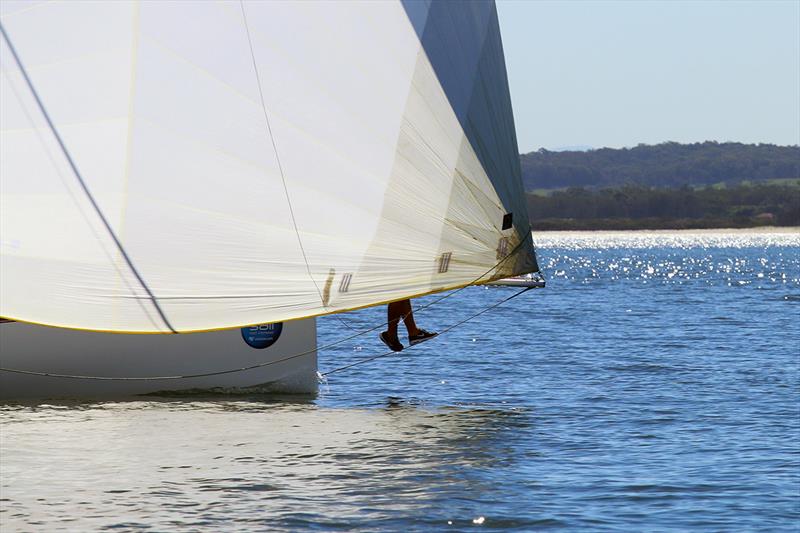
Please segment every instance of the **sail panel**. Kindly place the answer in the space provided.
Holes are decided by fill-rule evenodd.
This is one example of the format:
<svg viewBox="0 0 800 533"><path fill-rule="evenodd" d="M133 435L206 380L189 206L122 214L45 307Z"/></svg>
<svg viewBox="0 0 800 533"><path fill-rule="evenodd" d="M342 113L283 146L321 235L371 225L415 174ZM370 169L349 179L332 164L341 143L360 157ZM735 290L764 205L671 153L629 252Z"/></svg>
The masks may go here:
<svg viewBox="0 0 800 533"><path fill-rule="evenodd" d="M499 48L484 45L491 41L494 6L481 7L483 27L476 29L455 12L452 19L474 62L454 61L452 79L472 80L456 101L443 79L444 60L433 54L407 6L397 2L364 3L356 2L116 2L113 14L107 4L77 2L40 4L4 11L1 19L92 195L131 263L126 262L71 170L2 42L2 223L0 316L66 327L127 332L185 332L281 321L366 306L470 283L497 265L499 243L518 243L528 226L524 216L515 215L513 229L502 229L503 217L514 205L514 172L489 161L517 158L510 115L490 121L489 105L510 114L494 94L477 91L484 62L497 69ZM535 269L529 244L487 279ZM511 134L488 150L477 140L493 127L493 140L511 124ZM53 17L61 17L57 41L37 39L54 24ZM436 1L423 15L427 35L433 9L443 9ZM113 17L116 30L110 36L103 17ZM480 116L475 132L464 125ZM46 245L48 234L57 236L57 245ZM454 3L442 2L444 9L457 10ZM480 99L485 107L469 112Z"/></svg>
<svg viewBox="0 0 800 533"><path fill-rule="evenodd" d="M517 238L528 235L529 229L510 95L496 9L493 2L471 1L459 2L457 8L450 2L403 0L403 4L430 62L472 149L480 161L507 213L515 213L514 220ZM532 245L526 244L527 265L520 265L520 270L538 270Z"/></svg>
<svg viewBox="0 0 800 533"><path fill-rule="evenodd" d="M4 39L0 44L0 246L0 315L66 327L125 330L134 322L138 328L156 332L169 330L154 317L156 311L146 302L138 303L146 294L131 272L125 269L115 245L74 176L71 169L14 60ZM64 4L40 5L24 3L3 7L3 26L14 26L20 37L17 47L29 50L29 73L60 132L79 164L87 182L112 227L118 228L123 207L125 145L129 123L127 93L130 86L131 26L132 5L77 6L73 10ZM94 35L109 45L99 50L80 23L89 15L103 17L107 24ZM38 9L53 10L40 23ZM51 38L41 43L45 31Z"/></svg>

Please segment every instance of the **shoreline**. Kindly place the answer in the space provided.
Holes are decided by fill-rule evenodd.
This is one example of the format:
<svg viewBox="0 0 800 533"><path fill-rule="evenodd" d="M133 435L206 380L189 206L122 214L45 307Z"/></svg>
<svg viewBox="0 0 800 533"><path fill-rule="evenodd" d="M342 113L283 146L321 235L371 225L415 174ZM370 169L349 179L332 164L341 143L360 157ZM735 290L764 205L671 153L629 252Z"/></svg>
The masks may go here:
<svg viewBox="0 0 800 533"><path fill-rule="evenodd" d="M545 235L550 236L583 234L604 235L656 234L703 234L707 235L712 234L740 234L744 235L761 234L796 234L800 235L800 226L759 226L761 227L741 228L719 228L697 229L646 229L610 230L606 229L590 230L586 229L582 230L544 230L532 229L533 235Z"/></svg>

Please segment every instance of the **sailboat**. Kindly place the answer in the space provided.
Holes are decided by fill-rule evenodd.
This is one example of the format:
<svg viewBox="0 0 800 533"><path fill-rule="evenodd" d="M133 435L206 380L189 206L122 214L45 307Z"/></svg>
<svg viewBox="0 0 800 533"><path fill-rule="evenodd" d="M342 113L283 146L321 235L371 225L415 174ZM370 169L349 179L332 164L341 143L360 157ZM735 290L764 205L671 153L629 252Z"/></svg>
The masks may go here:
<svg viewBox="0 0 800 533"><path fill-rule="evenodd" d="M492 1L282 2L185 2L3 2L0 6L0 318L0 398L94 396L190 389L264 387L275 391L312 392L316 391L316 317L487 282L538 271L524 200L510 97L496 8Z"/></svg>

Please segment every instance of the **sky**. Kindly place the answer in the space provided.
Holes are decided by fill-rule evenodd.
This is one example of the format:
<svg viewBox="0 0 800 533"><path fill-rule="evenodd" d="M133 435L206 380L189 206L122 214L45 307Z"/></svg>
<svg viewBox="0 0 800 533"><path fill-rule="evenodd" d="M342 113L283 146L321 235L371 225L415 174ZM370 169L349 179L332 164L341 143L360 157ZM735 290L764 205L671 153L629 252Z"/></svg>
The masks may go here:
<svg viewBox="0 0 800 533"><path fill-rule="evenodd" d="M800 0L754 1L576 1L496 0L511 91L520 152L569 147L619 147L668 141L695 142L707 140L800 145Z"/></svg>

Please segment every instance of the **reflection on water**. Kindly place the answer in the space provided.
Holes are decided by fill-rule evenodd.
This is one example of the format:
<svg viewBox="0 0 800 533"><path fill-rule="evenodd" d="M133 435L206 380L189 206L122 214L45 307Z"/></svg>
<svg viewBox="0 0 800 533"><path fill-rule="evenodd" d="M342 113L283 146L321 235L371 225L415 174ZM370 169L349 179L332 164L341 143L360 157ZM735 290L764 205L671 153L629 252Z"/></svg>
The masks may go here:
<svg viewBox="0 0 800 533"><path fill-rule="evenodd" d="M489 498L495 484L490 472L498 468L512 468L517 459L508 442L531 425L530 413L523 409L425 408L390 397L385 407L368 409L334 409L319 407L312 402L280 403L245 400L209 401L140 401L88 404L9 406L3 410L3 485L14 497L4 500L4 524L22 529L44 525L69 527L71 521L80 520L81 528L132 527L211 526L227 522L290 528L311 522L329 528L345 527L350 516L374 524L417 515L421 524L430 516L432 527L445 510L436 508L438 492L469 494L469 499ZM447 515L450 521L469 521L476 517ZM48 447L43 449L41 439L48 435Z"/></svg>
<svg viewBox="0 0 800 533"><path fill-rule="evenodd" d="M11 531L121 529L391 531L543 529L642 531L741 530L798 531L800 506L800 231L785 233L547 234L536 239L549 286L526 294L438 338L392 356L331 375L316 399L180 395L168 399L138 398L125 402L0 405L0 530ZM475 287L465 290L418 314L417 321L425 328L439 330L511 294L516 289ZM378 338L369 334L320 353L322 372L384 351ZM343 320L360 330L384 322L384 307L349 313ZM320 345L352 334L337 317L318 320Z"/></svg>

